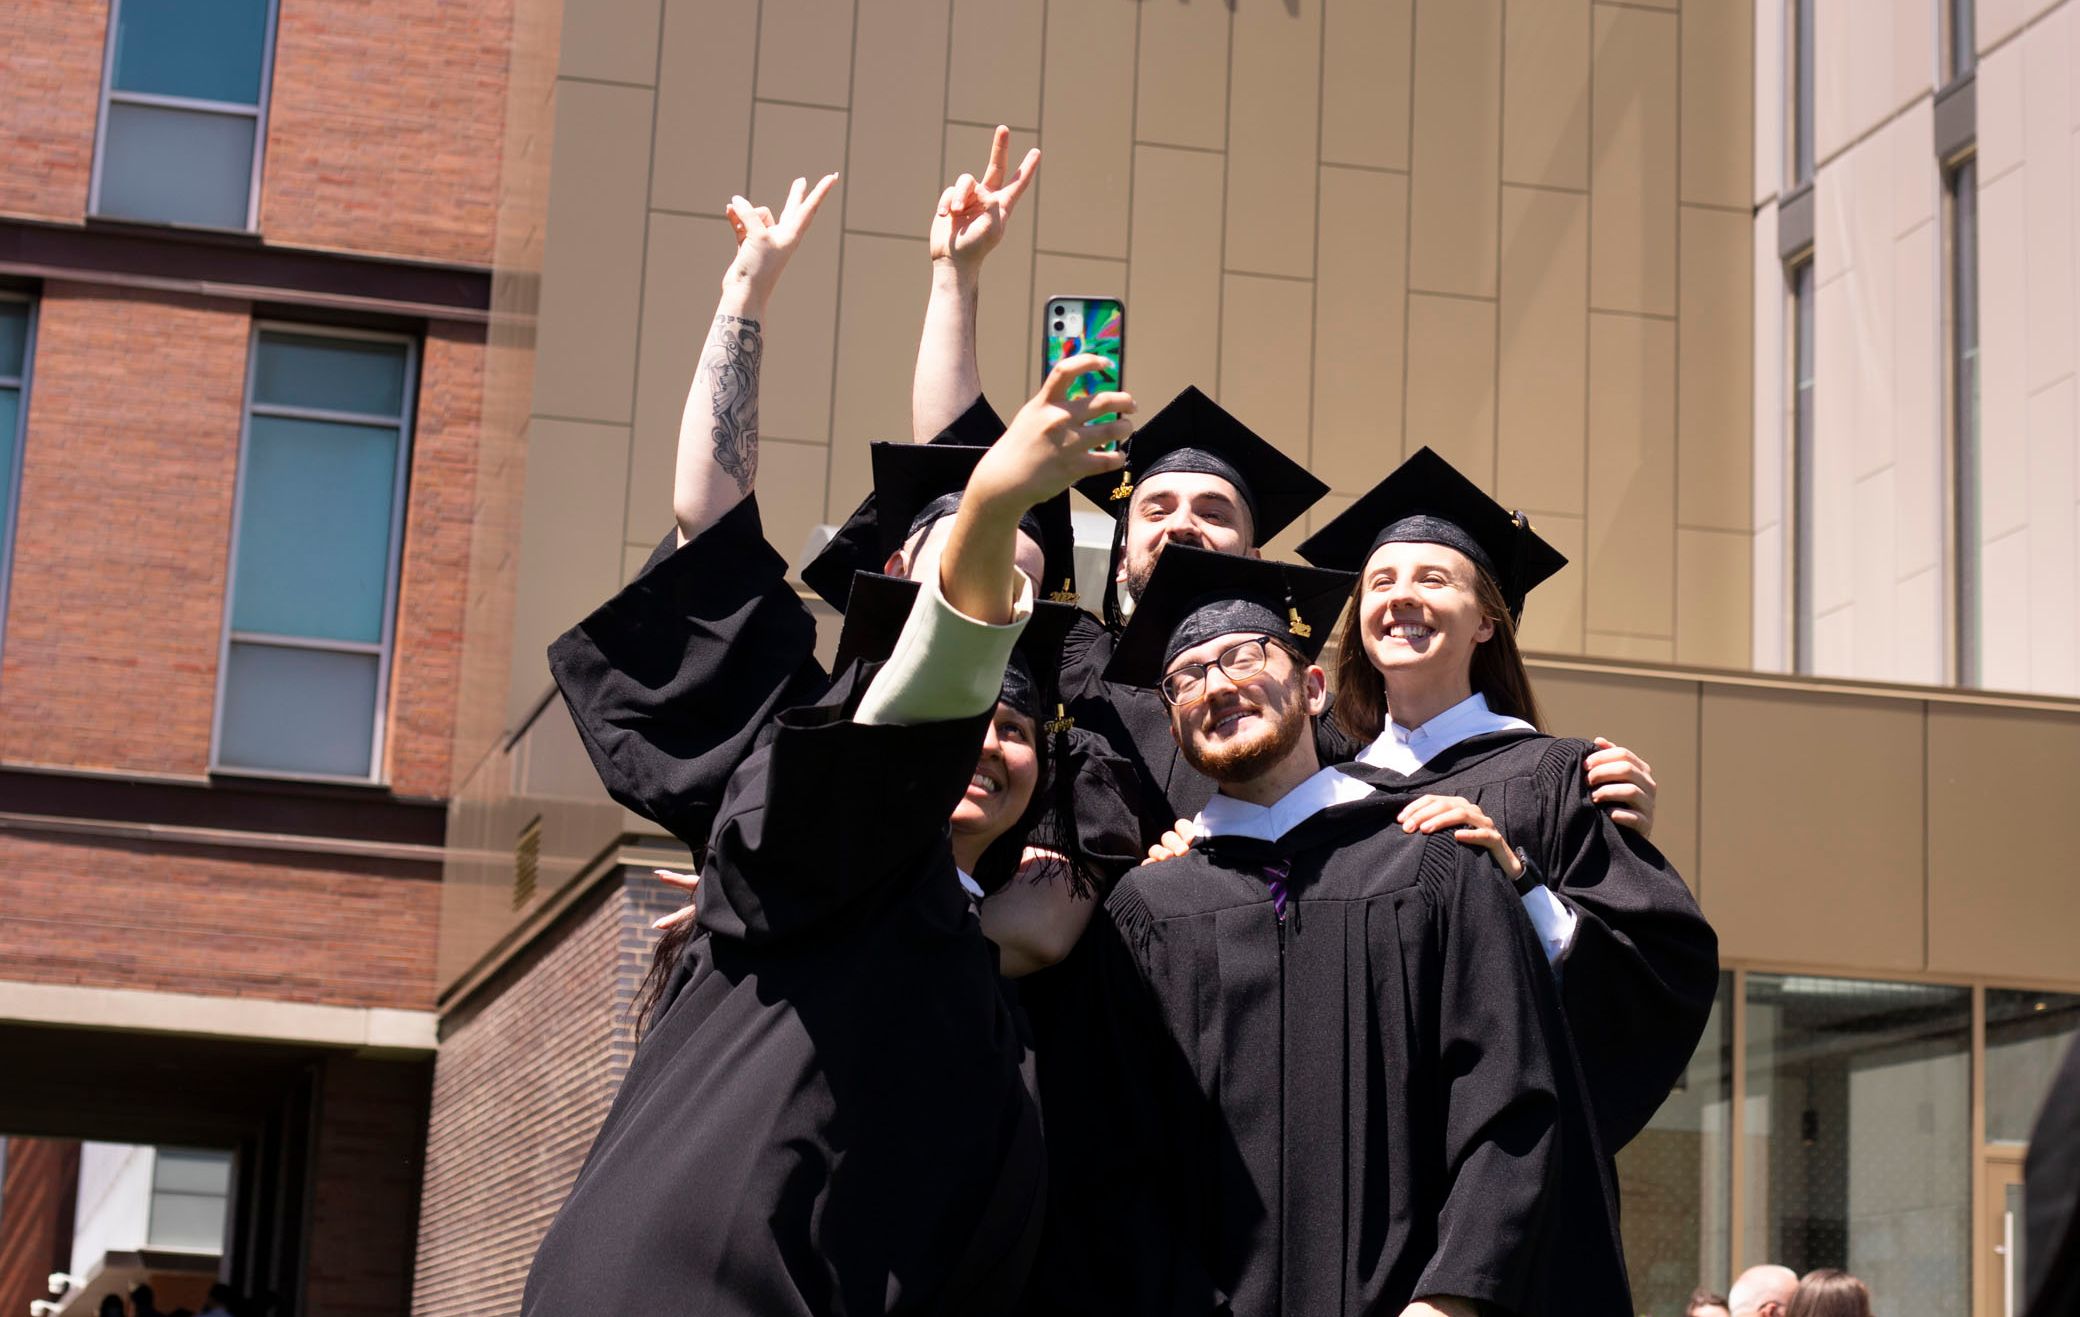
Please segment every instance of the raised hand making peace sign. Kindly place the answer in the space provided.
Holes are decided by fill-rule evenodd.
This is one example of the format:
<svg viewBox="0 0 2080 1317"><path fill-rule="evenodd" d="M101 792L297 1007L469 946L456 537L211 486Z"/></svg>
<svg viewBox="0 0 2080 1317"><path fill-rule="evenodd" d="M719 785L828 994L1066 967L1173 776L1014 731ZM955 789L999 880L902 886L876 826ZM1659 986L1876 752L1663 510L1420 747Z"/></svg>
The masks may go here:
<svg viewBox="0 0 2080 1317"><path fill-rule="evenodd" d="M752 300L752 315L761 313L787 263L839 175L827 174L810 190L806 178L795 178L781 213L777 220L768 207L756 206L741 196L733 196L725 210L738 242L738 250L722 281L724 294L740 291Z"/></svg>
<svg viewBox="0 0 2080 1317"><path fill-rule="evenodd" d="M1009 147L1010 128L999 125L994 132L989 161L981 179L965 173L941 194L930 230L929 247L931 258L969 267L977 265L1002 241L1010 214L1037 172L1042 152L1036 148L1029 150L1017 171L1007 181L1004 174Z"/></svg>

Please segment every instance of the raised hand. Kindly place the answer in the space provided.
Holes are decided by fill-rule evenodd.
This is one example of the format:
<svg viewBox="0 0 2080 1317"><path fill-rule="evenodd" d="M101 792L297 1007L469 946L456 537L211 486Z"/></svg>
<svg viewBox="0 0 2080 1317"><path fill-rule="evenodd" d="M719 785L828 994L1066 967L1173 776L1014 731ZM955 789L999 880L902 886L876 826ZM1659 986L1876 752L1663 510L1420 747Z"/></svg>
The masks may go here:
<svg viewBox="0 0 2080 1317"><path fill-rule="evenodd" d="M760 316L786 265L839 176L835 173L824 176L811 190L805 178L796 178L777 220L768 207L756 206L741 196L733 196L725 209L738 243L738 250L722 281L725 299L736 293L746 298L750 316Z"/></svg>
<svg viewBox="0 0 2080 1317"><path fill-rule="evenodd" d="M995 131L988 163L980 179L965 173L940 195L929 236L929 251L933 261L949 261L959 267L976 267L1002 241L1010 215L1037 172L1041 157L1040 149L1030 149L1016 172L1006 179L1005 174L1011 131L1001 124Z"/></svg>
<svg viewBox="0 0 2080 1317"><path fill-rule="evenodd" d="M1101 445L1121 446L1132 430L1125 418L1136 409L1132 396L1112 390L1087 397L1070 397L1070 391L1080 374L1105 368L1110 362L1094 354L1082 354L1056 363L1038 393L1013 417L1005 433L976 466L968 487L968 499L982 507L1002 505L1014 519L1028 508L1062 492L1083 478L1116 470L1125 463L1122 451L1098 451ZM1094 416L1117 411L1122 419L1096 425L1088 424Z"/></svg>
<svg viewBox="0 0 2080 1317"><path fill-rule="evenodd" d="M1106 392L1087 398L1071 398L1068 394L1078 374L1104 365L1104 359L1086 353L1057 363L1039 393L1022 407L1003 435L978 462L970 477L938 567L945 602L970 618L995 626L1009 622L1018 592L1014 555L1017 522L1027 509L1061 493L1083 478L1119 470L1126 457L1117 447L1131 429L1123 418L1097 426L1085 423L1104 412L1132 413L1135 402L1126 392Z"/></svg>

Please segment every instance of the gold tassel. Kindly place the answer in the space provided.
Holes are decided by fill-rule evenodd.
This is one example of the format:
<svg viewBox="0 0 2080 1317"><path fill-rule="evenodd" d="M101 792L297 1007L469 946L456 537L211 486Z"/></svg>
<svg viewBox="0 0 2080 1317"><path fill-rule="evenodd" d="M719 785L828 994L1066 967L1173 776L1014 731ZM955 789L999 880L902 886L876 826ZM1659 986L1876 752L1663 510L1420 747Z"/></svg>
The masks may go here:
<svg viewBox="0 0 2080 1317"><path fill-rule="evenodd" d="M1074 728L1075 720L1066 714L1065 706L1058 702L1057 709L1057 717L1044 724L1044 729L1050 736L1066 732Z"/></svg>
<svg viewBox="0 0 2080 1317"><path fill-rule="evenodd" d="M1311 638L1312 628L1301 616L1296 607L1289 605L1289 632L1294 636L1301 639Z"/></svg>
<svg viewBox="0 0 2080 1317"><path fill-rule="evenodd" d="M1110 493L1110 500L1115 501L1131 497L1133 489L1132 477L1123 470L1121 483Z"/></svg>
<svg viewBox="0 0 2080 1317"><path fill-rule="evenodd" d="M1065 578L1062 588L1050 594L1049 598L1052 602L1071 604L1079 602L1079 596L1075 589L1073 579Z"/></svg>

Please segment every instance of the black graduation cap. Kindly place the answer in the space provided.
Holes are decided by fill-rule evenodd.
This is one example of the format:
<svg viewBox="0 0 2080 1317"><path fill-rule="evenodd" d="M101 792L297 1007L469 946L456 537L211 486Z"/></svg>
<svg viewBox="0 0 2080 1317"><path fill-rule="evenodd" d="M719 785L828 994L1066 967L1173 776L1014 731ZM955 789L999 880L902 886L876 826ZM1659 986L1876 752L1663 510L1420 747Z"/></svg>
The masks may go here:
<svg viewBox="0 0 2080 1317"><path fill-rule="evenodd" d="M1138 425L1129 442L1124 470L1089 478L1076 488L1115 519L1124 517L1135 483L1166 471L1191 471L1219 476L1235 485L1251 514L1256 544L1262 545L1294 522L1328 491L1329 487L1194 386L1188 386L1145 423Z"/></svg>
<svg viewBox="0 0 2080 1317"><path fill-rule="evenodd" d="M853 661L884 661L893 651L921 587L918 581L863 571L854 575L832 672L841 674ZM1074 605L1044 601L1034 603L1033 613L1018 640L1005 675L1002 698L1039 721L1046 722L1055 711L1050 705L1063 644L1079 611Z"/></svg>
<svg viewBox="0 0 2080 1317"><path fill-rule="evenodd" d="M874 442L870 447L874 488L801 573L803 581L834 608L844 611L854 572L878 573L888 558L925 523L952 512L986 446ZM1066 493L1031 509L1020 524L1042 547L1045 580L1035 583L1040 598L1072 603L1077 597L1074 576L1074 545Z"/></svg>
<svg viewBox="0 0 2080 1317"><path fill-rule="evenodd" d="M1520 620L1526 594L1566 565L1567 559L1537 534L1524 514L1506 509L1429 447L1417 451L1346 510L1298 546L1299 555L1315 565L1357 572L1380 545L1392 542L1440 543L1459 551L1491 574L1500 588L1513 620Z"/></svg>
<svg viewBox="0 0 2080 1317"><path fill-rule="evenodd" d="M1311 660L1320 654L1352 590L1355 574L1205 550L1187 545L1171 545L1158 559L1150 581L1119 641L1105 674L1108 680L1148 689L1159 685L1175 654L1223 634L1248 631L1284 640Z"/></svg>

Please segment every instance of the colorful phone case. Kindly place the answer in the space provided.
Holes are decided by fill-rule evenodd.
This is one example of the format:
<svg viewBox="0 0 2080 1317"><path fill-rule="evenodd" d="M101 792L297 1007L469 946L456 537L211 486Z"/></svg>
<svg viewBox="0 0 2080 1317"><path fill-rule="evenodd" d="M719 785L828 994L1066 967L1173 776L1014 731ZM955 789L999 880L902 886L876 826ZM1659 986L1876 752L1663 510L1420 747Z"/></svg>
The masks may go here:
<svg viewBox="0 0 2080 1317"><path fill-rule="evenodd" d="M1104 356L1112 363L1107 369L1082 373L1071 388L1071 396L1086 396L1119 389L1123 378L1124 346L1124 304L1119 298L1056 294L1042 302L1046 333L1042 372L1051 371L1058 361L1086 352ZM1082 333L1056 332L1052 311L1058 304L1073 304L1080 313L1071 323L1080 323ZM1092 425L1118 419L1115 412L1093 418Z"/></svg>

